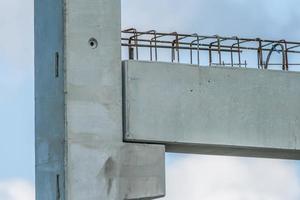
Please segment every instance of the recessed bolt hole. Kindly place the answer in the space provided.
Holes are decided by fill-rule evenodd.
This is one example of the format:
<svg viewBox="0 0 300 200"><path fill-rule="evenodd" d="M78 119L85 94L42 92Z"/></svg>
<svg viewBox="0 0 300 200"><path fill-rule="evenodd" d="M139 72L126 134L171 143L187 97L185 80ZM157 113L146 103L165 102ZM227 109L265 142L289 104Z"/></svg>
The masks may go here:
<svg viewBox="0 0 300 200"><path fill-rule="evenodd" d="M90 38L88 44L89 42L90 47L93 49L97 48L98 44L98 41L94 38Z"/></svg>

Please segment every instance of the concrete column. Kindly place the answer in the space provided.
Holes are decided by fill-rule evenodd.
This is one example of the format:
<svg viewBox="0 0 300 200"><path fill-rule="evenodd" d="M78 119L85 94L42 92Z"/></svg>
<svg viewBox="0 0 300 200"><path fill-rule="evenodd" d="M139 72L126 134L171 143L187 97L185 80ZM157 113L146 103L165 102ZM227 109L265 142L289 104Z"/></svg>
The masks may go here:
<svg viewBox="0 0 300 200"><path fill-rule="evenodd" d="M120 23L121 19L120 0L35 0L35 61L36 131L36 182L37 200L100 200L143 199L161 197L165 195L164 164L164 146L159 145L127 144L123 143L122 128L122 85L120 35Z"/></svg>

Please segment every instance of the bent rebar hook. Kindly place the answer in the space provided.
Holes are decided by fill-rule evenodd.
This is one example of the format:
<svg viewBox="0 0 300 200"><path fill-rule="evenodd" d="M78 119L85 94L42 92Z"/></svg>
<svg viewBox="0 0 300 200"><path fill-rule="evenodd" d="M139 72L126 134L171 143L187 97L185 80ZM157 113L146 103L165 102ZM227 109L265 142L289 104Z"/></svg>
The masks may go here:
<svg viewBox="0 0 300 200"><path fill-rule="evenodd" d="M274 51L278 51L275 49L279 46L281 47L282 57L282 70L286 70L286 61L285 46L284 48L283 44L279 43L275 43L277 44L274 44L270 50L268 55L266 61L264 68L264 69L268 69L269 62L272 55Z"/></svg>

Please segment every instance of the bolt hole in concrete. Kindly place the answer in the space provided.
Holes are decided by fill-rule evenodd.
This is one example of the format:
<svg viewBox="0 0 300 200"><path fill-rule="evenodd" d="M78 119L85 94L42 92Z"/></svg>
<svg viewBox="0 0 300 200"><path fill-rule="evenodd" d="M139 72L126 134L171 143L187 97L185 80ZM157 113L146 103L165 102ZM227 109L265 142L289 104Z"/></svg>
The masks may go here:
<svg viewBox="0 0 300 200"><path fill-rule="evenodd" d="M91 48L94 49L98 47L98 41L94 38L90 38L88 42Z"/></svg>
<svg viewBox="0 0 300 200"><path fill-rule="evenodd" d="M139 30L147 31L153 29L163 32L169 32L198 33L202 35L224 35L228 36L235 35L246 37L275 38L300 41L300 28L296 26L300 19L300 14L297 10L299 6L299 1L289 0L282 1L278 0L242 0L238 1L234 0L163 0L122 0L122 30L133 27ZM300 199L300 162L274 159L263 159L197 155L166 153L167 195L164 200L222 200L232 200L247 199L256 200L260 199L285 200L293 200ZM149 60L149 48L139 48L139 59ZM158 59L163 61L170 62L170 51L160 51ZM181 61L189 63L189 52L182 51ZM128 59L128 47L122 49L122 59ZM203 51L201 64L208 65L205 59L209 56ZM249 65L249 67L257 65L254 58ZM227 59L231 55L224 55Z"/></svg>

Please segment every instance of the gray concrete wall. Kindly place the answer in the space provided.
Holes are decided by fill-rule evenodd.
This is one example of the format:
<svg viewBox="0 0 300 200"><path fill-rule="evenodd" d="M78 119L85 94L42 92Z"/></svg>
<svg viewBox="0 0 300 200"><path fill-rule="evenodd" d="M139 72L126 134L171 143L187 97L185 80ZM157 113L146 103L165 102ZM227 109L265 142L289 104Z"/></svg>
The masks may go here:
<svg viewBox="0 0 300 200"><path fill-rule="evenodd" d="M64 102L64 82L63 57L63 2L59 0L35 0L35 132L36 186L36 199L41 200L64 200L64 141L65 137Z"/></svg>
<svg viewBox="0 0 300 200"><path fill-rule="evenodd" d="M36 86L35 90L36 100L36 184L37 200L96 200L101 199L110 200L158 198L165 195L165 147L161 145L131 144L123 143L122 95L121 50L120 43L121 9L120 0L95 0L91 1L73 0L35 0L35 74ZM94 46L90 43L93 38Z"/></svg>
<svg viewBox="0 0 300 200"><path fill-rule="evenodd" d="M126 92L125 96L126 122L125 140L131 142L140 142L166 144L168 151L179 152L231 155L254 156L263 157L300 159L300 77L300 73L238 68L195 67L197 66L166 63L158 63L131 61L125 61L124 66L124 81Z"/></svg>

